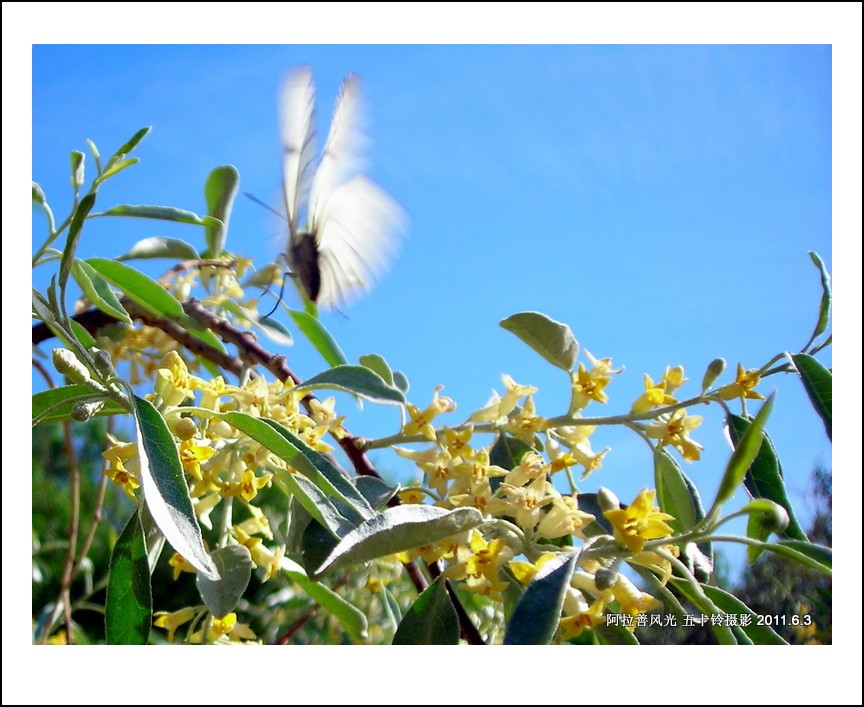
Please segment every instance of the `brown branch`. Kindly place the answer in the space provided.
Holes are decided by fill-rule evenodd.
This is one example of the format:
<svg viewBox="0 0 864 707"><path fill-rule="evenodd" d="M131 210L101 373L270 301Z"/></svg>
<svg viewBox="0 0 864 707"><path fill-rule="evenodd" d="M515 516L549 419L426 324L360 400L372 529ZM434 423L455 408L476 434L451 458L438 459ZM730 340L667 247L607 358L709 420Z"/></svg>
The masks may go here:
<svg viewBox="0 0 864 707"><path fill-rule="evenodd" d="M71 424L67 419L63 421L64 442L64 448L70 473L71 514L69 529L69 540L58 600L63 602L66 639L68 646L73 644L71 608L71 586L77 550L78 530L80 506L80 474L72 443L72 435Z"/></svg>

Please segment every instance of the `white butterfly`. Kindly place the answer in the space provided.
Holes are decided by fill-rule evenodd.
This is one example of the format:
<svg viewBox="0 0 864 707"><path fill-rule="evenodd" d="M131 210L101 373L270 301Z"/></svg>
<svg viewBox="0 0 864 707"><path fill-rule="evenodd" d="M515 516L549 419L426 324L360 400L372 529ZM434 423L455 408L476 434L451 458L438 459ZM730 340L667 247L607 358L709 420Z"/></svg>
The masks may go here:
<svg viewBox="0 0 864 707"><path fill-rule="evenodd" d="M394 200L360 171L363 167L362 152L367 141L362 129L360 82L352 73L344 79L336 103L329 133L321 157L317 158L314 108L315 94L310 68L292 70L285 78L280 95L280 116L285 197L289 228L287 251L282 256L308 298L323 308L332 308L359 295L388 264L405 224L404 214Z"/></svg>

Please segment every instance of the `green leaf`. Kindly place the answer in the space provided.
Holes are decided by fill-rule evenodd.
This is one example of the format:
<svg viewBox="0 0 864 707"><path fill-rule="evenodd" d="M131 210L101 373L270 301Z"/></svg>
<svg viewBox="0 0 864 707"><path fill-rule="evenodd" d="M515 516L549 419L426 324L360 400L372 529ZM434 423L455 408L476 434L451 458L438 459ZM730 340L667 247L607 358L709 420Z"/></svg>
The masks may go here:
<svg viewBox="0 0 864 707"><path fill-rule="evenodd" d="M490 451L489 458L491 464L509 470L516 468L520 463L525 454L531 451L536 451L532 446L521 440L506 434L499 434L496 439Z"/></svg>
<svg viewBox="0 0 864 707"><path fill-rule="evenodd" d="M507 587L503 589L502 593L505 622L509 622L524 592L521 584L511 569L509 564L503 564L499 569L501 581L507 581Z"/></svg>
<svg viewBox="0 0 864 707"><path fill-rule="evenodd" d="M556 634L565 596L576 564L576 554L570 554L566 557L556 558L546 563L525 590L507 627L504 638L504 645L548 645Z"/></svg>
<svg viewBox="0 0 864 707"><path fill-rule="evenodd" d="M209 215L218 220L218 224L208 224L206 228L206 242L210 251L217 258L223 251L232 208L239 186L239 173L233 165L219 166L211 172L207 179L205 186L205 196Z"/></svg>
<svg viewBox="0 0 864 707"><path fill-rule="evenodd" d="M118 320L132 325L132 320L129 316L104 278L102 278L90 264L85 261L75 258L72 267L72 275L85 294L99 310Z"/></svg>
<svg viewBox="0 0 864 707"><path fill-rule="evenodd" d="M164 287L136 269L114 260L99 258L91 258L86 261L97 273L119 289L131 300L153 314L168 319L182 319L185 315L181 305Z"/></svg>
<svg viewBox="0 0 864 707"><path fill-rule="evenodd" d="M786 641L777 634L770 626L758 625L758 615L743 602L731 594L717 587L704 584L702 586L704 592L715 605L726 614L739 616L746 615L751 617L749 624L740 626L741 630L752 643L758 645L787 645Z"/></svg>
<svg viewBox="0 0 864 707"><path fill-rule="evenodd" d="M220 576L204 546L202 534L195 515L176 445L163 417L150 402L134 394L132 399L138 433L138 447L141 481L147 505L156 523L174 549L199 571L214 579Z"/></svg>
<svg viewBox="0 0 864 707"><path fill-rule="evenodd" d="M468 507L450 511L434 506L411 504L389 508L361 524L345 536L311 576L319 576L328 570L377 558L440 541L453 535L479 526L483 521L483 516L477 509Z"/></svg>
<svg viewBox="0 0 864 707"><path fill-rule="evenodd" d="M774 394L772 394L765 402L754 420L735 447L722 478L712 509L716 509L731 498L741 484L751 464L756 457L761 445L765 422L773 407Z"/></svg>
<svg viewBox="0 0 864 707"><path fill-rule="evenodd" d="M242 597L250 580L253 564L249 550L243 545L228 545L211 552L211 558L219 573L219 579L211 579L200 573L196 575L196 585L205 604L214 617L221 618L233 611Z"/></svg>
<svg viewBox="0 0 864 707"><path fill-rule="evenodd" d="M385 359L381 356L377 354L369 354L358 357L360 364L371 370L384 380L387 385L392 387L394 384L393 373Z"/></svg>
<svg viewBox="0 0 864 707"><path fill-rule="evenodd" d="M335 340L319 321L317 318L304 311L294 310L289 310L291 316L300 330L330 366L337 366L347 364L347 359Z"/></svg>
<svg viewBox="0 0 864 707"><path fill-rule="evenodd" d="M114 176L128 167L138 163L139 162L138 158L118 159L112 158L106 166L105 170L97 178L96 183L101 183Z"/></svg>
<svg viewBox="0 0 864 707"><path fill-rule="evenodd" d="M150 576L146 544L137 508L124 528L113 549L109 566L109 573L105 604L106 642L115 645L145 645L148 641L151 628L152 600Z"/></svg>
<svg viewBox="0 0 864 707"><path fill-rule="evenodd" d="M97 169L97 173L102 171L101 157L99 152L94 142L88 138L85 140L90 150L94 160Z"/></svg>
<svg viewBox="0 0 864 707"><path fill-rule="evenodd" d="M809 255L812 261L819 270L820 274L823 293L821 299L819 312L816 325L808 343L805 349L819 336L827 330L831 312L832 294L830 276L824 263L818 254L811 251Z"/></svg>
<svg viewBox="0 0 864 707"><path fill-rule="evenodd" d="M821 363L811 356L806 354L794 354L791 358L814 408L822 420L829 438L832 439L832 374Z"/></svg>
<svg viewBox="0 0 864 707"><path fill-rule="evenodd" d="M71 181L72 185L75 190L76 194L85 181L85 154L76 150L71 153L70 158L72 176Z"/></svg>
<svg viewBox="0 0 864 707"><path fill-rule="evenodd" d="M80 384L63 386L35 393L32 397L32 419L41 418L39 422L70 419L71 409L76 402L83 400L94 400L101 397L87 386ZM102 416L127 413L128 411L115 402L107 399L101 411L97 415Z"/></svg>
<svg viewBox="0 0 864 707"><path fill-rule="evenodd" d="M44 192L39 184L32 180L32 201L39 205L45 205L46 199Z"/></svg>
<svg viewBox="0 0 864 707"><path fill-rule="evenodd" d="M96 197L95 192L84 196L76 207L71 221L63 254L61 261L59 282L61 289L65 290L71 270L84 222L95 203Z"/></svg>
<svg viewBox="0 0 864 707"><path fill-rule="evenodd" d="M307 513L336 537L341 537L353 527L337 510L322 491L303 475L286 472L279 474L279 478L289 489L300 505Z"/></svg>
<svg viewBox="0 0 864 707"><path fill-rule="evenodd" d="M740 512L748 513L747 537L764 543L772 533L782 533L789 524L789 517L787 511L780 505L770 500L762 498L757 498L752 500L743 507ZM763 552L764 548L748 544L747 549L748 564L753 564Z"/></svg>
<svg viewBox="0 0 864 707"><path fill-rule="evenodd" d="M600 505L596 493L581 493L577 495L577 504L579 509L587 513L594 515L595 520L582 528L582 532L588 537L595 537L599 535L613 535L613 528L603 514L603 510Z"/></svg>
<svg viewBox="0 0 864 707"><path fill-rule="evenodd" d="M391 484L383 480L373 476L359 476L354 479L354 483L357 489L374 510L383 506L397 494L401 488L399 484Z"/></svg>
<svg viewBox="0 0 864 707"><path fill-rule="evenodd" d="M167 258L183 260L198 260L200 256L194 247L182 240L163 237L150 237L139 241L126 253L120 256L115 260L122 261L137 259L146 259Z"/></svg>
<svg viewBox="0 0 864 707"><path fill-rule="evenodd" d="M85 349L89 349L92 347L96 347L96 341L92 336L80 323L73 319L69 319L69 323L73 334L78 341Z"/></svg>
<svg viewBox="0 0 864 707"><path fill-rule="evenodd" d="M288 558L283 558L281 562L282 571L298 584L308 596L337 619L352 639L361 640L367 638L368 621L363 612L326 586L320 583L309 579L302 567Z"/></svg>
<svg viewBox="0 0 864 707"><path fill-rule="evenodd" d="M682 470L675 460L662 450L654 453L654 474L658 505L662 511L675 517L667 522L673 529L673 534L677 535L692 529L700 519L698 515L696 502L693 497Z"/></svg>
<svg viewBox="0 0 864 707"><path fill-rule="evenodd" d="M828 576L832 576L832 552L831 548L816 544L797 540L784 540L776 543L764 544L764 549L798 562L803 565L813 568Z"/></svg>
<svg viewBox="0 0 864 707"><path fill-rule="evenodd" d="M313 518L304 529L300 543L303 565L306 569L307 573L311 575L311 570L320 566L325 559L331 554L339 542L339 538L334 537L332 533Z"/></svg>
<svg viewBox="0 0 864 707"><path fill-rule="evenodd" d="M138 130L134 135L115 152L112 158L117 158L128 154L135 148L152 129L149 125Z"/></svg>
<svg viewBox="0 0 864 707"><path fill-rule="evenodd" d="M277 455L305 476L328 496L338 499L360 520L370 518L374 515L374 511L349 480L323 455L313 450L295 435L273 420L266 420L237 412L229 412L221 415L222 419L249 436Z"/></svg>
<svg viewBox="0 0 864 707"><path fill-rule="evenodd" d="M579 345L575 339L569 326L551 319L545 315L538 312L524 312L515 314L501 321L500 326L516 335L549 362L553 365L569 372L573 369L579 349Z"/></svg>
<svg viewBox="0 0 864 707"><path fill-rule="evenodd" d="M375 373L363 366L343 365L338 365L306 380L303 384L296 387L294 391L329 389L350 393L377 403L405 405L406 401L404 394L397 388L389 385Z"/></svg>
<svg viewBox="0 0 864 707"><path fill-rule="evenodd" d="M400 371L394 371L393 374L394 384L405 396L408 393L410 386L408 379L405 374Z"/></svg>
<svg viewBox="0 0 864 707"><path fill-rule="evenodd" d="M118 205L105 211L94 215L94 217L115 216L156 219L201 226L222 226L221 222L209 216L202 217L192 212L172 207L149 205Z"/></svg>
<svg viewBox="0 0 864 707"><path fill-rule="evenodd" d="M440 576L421 593L404 616L397 629L392 641L392 645L458 645L460 633L458 617L447 591L444 578Z"/></svg>
<svg viewBox="0 0 864 707"><path fill-rule="evenodd" d="M751 498L763 498L775 502L785 509L789 517L789 525L779 535L783 538L802 540L806 541L807 537L796 517L785 487L782 468L771 439L765 431L757 454L744 478L744 485ZM732 440L736 447L743 438L751 424L745 417L729 414L727 422Z"/></svg>
<svg viewBox="0 0 864 707"><path fill-rule="evenodd" d="M626 627L622 625L609 625L604 622L596 626L593 631L599 645L639 645L639 641L631 631Z"/></svg>

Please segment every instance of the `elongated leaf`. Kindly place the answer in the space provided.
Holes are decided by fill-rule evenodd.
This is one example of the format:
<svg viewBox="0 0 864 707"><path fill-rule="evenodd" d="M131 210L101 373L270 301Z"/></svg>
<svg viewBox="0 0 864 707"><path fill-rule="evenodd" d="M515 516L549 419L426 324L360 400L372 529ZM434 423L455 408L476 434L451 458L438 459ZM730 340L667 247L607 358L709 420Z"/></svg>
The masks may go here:
<svg viewBox="0 0 864 707"><path fill-rule="evenodd" d="M157 219L193 225L210 226L221 226L221 222L209 216L202 217L192 212L172 207L148 205L119 205L94 215L94 217L115 216Z"/></svg>
<svg viewBox="0 0 864 707"><path fill-rule="evenodd" d="M336 537L341 537L353 527L338 511L323 492L305 477L300 474L294 474L288 472L279 475L280 480L288 487L300 505L317 521L326 528Z"/></svg>
<svg viewBox="0 0 864 707"><path fill-rule="evenodd" d="M128 158L126 159L112 159L106 166L104 170L97 179L97 183L101 183L114 176L125 169L139 162L138 158Z"/></svg>
<svg viewBox="0 0 864 707"><path fill-rule="evenodd" d="M691 530L699 520L696 508L696 503L690 493L690 488L686 482L683 472L675 460L664 451L657 451L654 455L654 469L655 485L660 509L664 512L672 515L673 519L667 521L676 535Z"/></svg>
<svg viewBox="0 0 864 707"><path fill-rule="evenodd" d="M567 589L574 571L576 560L575 553L565 557L548 561L525 590L506 629L504 640L504 645L548 645L556 633Z"/></svg>
<svg viewBox="0 0 864 707"><path fill-rule="evenodd" d="M113 548L109 568L109 576L105 605L106 639L108 644L121 645L145 645L148 641L151 628L152 598L149 566L144 534L136 508Z"/></svg>
<svg viewBox="0 0 864 707"><path fill-rule="evenodd" d="M775 632L770 626L758 624L758 615L738 598L717 587L703 584L702 588L705 593L714 603L720 609L728 615L745 616L750 616L750 623L740 626L741 630L753 644L762 645L787 645L786 641Z"/></svg>
<svg viewBox="0 0 864 707"><path fill-rule="evenodd" d="M213 579L219 579L219 574L203 544L203 539L190 498L178 452L165 420L150 402L136 395L132 399L138 431L138 451L140 459L141 481L148 507L156 523L174 549L199 571Z"/></svg>
<svg viewBox="0 0 864 707"><path fill-rule="evenodd" d="M393 373L385 359L381 356L377 354L369 354L358 357L360 364L371 370L384 380L387 385L392 387L394 384Z"/></svg>
<svg viewBox="0 0 864 707"><path fill-rule="evenodd" d="M307 573L315 578L319 575L312 575L313 570L321 565L326 558L331 554L339 542L339 538L334 537L332 533L313 518L304 529L300 544L303 563Z"/></svg>
<svg viewBox="0 0 864 707"><path fill-rule="evenodd" d="M61 261L59 280L60 287L64 290L68 281L81 233L84 223L96 200L95 192L84 196L77 205L70 224L66 243Z"/></svg>
<svg viewBox="0 0 864 707"><path fill-rule="evenodd" d="M96 145L92 140L86 138L86 142L96 165L97 172L101 172L102 168L101 157Z"/></svg>
<svg viewBox="0 0 864 707"><path fill-rule="evenodd" d="M468 507L449 511L438 507L413 504L389 508L361 524L345 536L312 576L318 576L331 569L374 559L439 541L461 532L477 527L483 522L483 516L477 509Z"/></svg>
<svg viewBox="0 0 864 707"><path fill-rule="evenodd" d="M98 398L97 394L86 385L76 384L75 385L63 386L35 393L32 397L32 419L40 418L41 422L70 419L71 409L76 402L83 400L93 400ZM129 412L113 401L107 399L104 406L96 415L103 416L118 414L124 414Z"/></svg>
<svg viewBox="0 0 864 707"><path fill-rule="evenodd" d="M832 293L830 276L824 263L818 254L814 252L809 252L809 256L820 272L821 282L823 291L816 325L806 348L819 336L827 330L831 312Z"/></svg>
<svg viewBox="0 0 864 707"><path fill-rule="evenodd" d="M166 258L184 260L196 259L200 258L196 248L182 240L163 237L150 237L139 241L126 253L120 256L115 260L122 261L137 259L147 259Z"/></svg>
<svg viewBox="0 0 864 707"><path fill-rule="evenodd" d="M367 501L374 510L384 505L394 497L401 489L400 484L391 484L381 479L371 476L358 476L354 481L356 488Z"/></svg>
<svg viewBox="0 0 864 707"><path fill-rule="evenodd" d="M289 310L292 318L302 332L330 366L347 365L347 359L338 344L317 318L304 311L296 310Z"/></svg>
<svg viewBox="0 0 864 707"><path fill-rule="evenodd" d="M812 543L795 540L784 540L777 543L770 543L763 546L765 550L785 557L817 570L830 577L832 573L832 552L831 548Z"/></svg>
<svg viewBox="0 0 864 707"><path fill-rule="evenodd" d="M392 641L392 645L458 645L460 632L458 618L446 588L445 579L440 576L422 592L402 619Z"/></svg>
<svg viewBox="0 0 864 707"><path fill-rule="evenodd" d="M70 328L77 341L87 350L96 346L96 341L92 336L80 323L73 319L69 319Z"/></svg>
<svg viewBox="0 0 864 707"><path fill-rule="evenodd" d="M797 520L792 504L788 497L783 476L782 466L771 439L767 433L763 431L763 438L758 452L744 478L744 485L751 497L768 499L782 506L789 516L789 524L785 530L779 533L781 538L807 540L807 536ZM751 423L747 418L729 414L727 421L731 437L736 445L740 443Z"/></svg>
<svg viewBox="0 0 864 707"><path fill-rule="evenodd" d="M829 438L832 439L832 374L816 359L806 354L794 354L792 359L807 393L814 408L822 420Z"/></svg>
<svg viewBox="0 0 864 707"><path fill-rule="evenodd" d="M383 404L395 404L404 405L406 401L403 392L395 387L389 385L375 373L363 366L339 365L324 371L319 374L308 379L301 385L296 387L297 391L306 390L327 389L338 390L353 394L371 401Z"/></svg>
<svg viewBox="0 0 864 707"><path fill-rule="evenodd" d="M751 464L756 457L762 442L764 425L773 407L773 393L765 402L754 420L735 447L722 479L712 508L717 508L731 498L743 480Z"/></svg>
<svg viewBox="0 0 864 707"><path fill-rule="evenodd" d="M230 412L220 415L224 420L280 457L305 476L328 496L338 499L360 519L370 518L374 515L374 511L349 480L324 456L308 447L304 442L273 420L266 420L237 412Z"/></svg>
<svg viewBox="0 0 864 707"><path fill-rule="evenodd" d="M179 319L185 316L181 304L162 286L143 273L125 264L113 260L101 258L91 258L86 261L95 271L109 282L117 287L130 299L157 316L173 319Z"/></svg>
<svg viewBox="0 0 864 707"><path fill-rule="evenodd" d="M105 281L90 264L85 261L75 258L72 267L72 275L85 294L96 307L110 316L131 325L132 320L124 309L114 293Z"/></svg>
<svg viewBox="0 0 864 707"><path fill-rule="evenodd" d="M200 573L196 575L196 584L201 597L213 616L217 618L222 618L236 607L247 587L250 579L253 565L249 550L243 545L230 545L218 549L211 553L211 558L219 573L219 579L211 579Z"/></svg>
<svg viewBox="0 0 864 707"><path fill-rule="evenodd" d="M639 642L635 635L626 627L622 625L611 625L604 622L596 626L593 631L599 645L639 645Z"/></svg>
<svg viewBox="0 0 864 707"><path fill-rule="evenodd" d="M287 558L282 558L281 567L284 572L301 587L306 594L337 619L352 639L359 640L366 638L368 629L368 621L364 613L326 586L310 579L300 565Z"/></svg>
<svg viewBox="0 0 864 707"><path fill-rule="evenodd" d="M219 225L208 224L206 228L206 242L213 257L219 257L223 251L233 204L239 185L239 173L233 165L219 166L211 172L207 179L205 186L205 196L209 215L213 217L219 221Z"/></svg>
<svg viewBox="0 0 864 707"><path fill-rule="evenodd" d="M111 158L117 158L129 154L143 139L152 130L151 126L147 126L140 129L126 142L117 149Z"/></svg>
<svg viewBox="0 0 864 707"><path fill-rule="evenodd" d="M500 326L514 334L522 340L554 366L561 368L566 371L572 370L578 354L579 346L572 333L569 326L554 320L538 312L522 312L506 318L500 322Z"/></svg>

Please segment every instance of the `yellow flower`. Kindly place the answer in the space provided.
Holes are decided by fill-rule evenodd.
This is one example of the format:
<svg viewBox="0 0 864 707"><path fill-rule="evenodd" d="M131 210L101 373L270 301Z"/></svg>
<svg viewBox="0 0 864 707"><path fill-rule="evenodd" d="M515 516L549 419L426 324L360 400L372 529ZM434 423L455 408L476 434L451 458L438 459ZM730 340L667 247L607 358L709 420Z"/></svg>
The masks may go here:
<svg viewBox="0 0 864 707"><path fill-rule="evenodd" d="M685 409L681 408L670 414L661 415L645 427L645 431L648 436L659 440L660 446L670 445L679 451L684 459L689 462L699 460L701 451L703 447L689 437L689 432L700 426L703 418L699 416L688 416Z"/></svg>
<svg viewBox="0 0 864 707"><path fill-rule="evenodd" d="M168 641L173 643L175 631L182 625L193 619L196 614L196 610L192 608L185 608L175 612L166 612L162 611L154 613L154 626L168 630Z"/></svg>
<svg viewBox="0 0 864 707"><path fill-rule="evenodd" d="M533 442L535 434L545 431L548 427L548 421L544 417L536 415L535 406L532 396L528 396L523 406L516 414L509 418L506 427L513 435L529 444Z"/></svg>
<svg viewBox="0 0 864 707"><path fill-rule="evenodd" d="M511 506L503 512L516 516L515 520L520 527L526 530L533 529L539 523L542 508L553 501L557 494L543 475L531 482L526 486L518 487L505 483L501 483L500 488L507 498Z"/></svg>
<svg viewBox="0 0 864 707"><path fill-rule="evenodd" d="M632 405L631 411L638 414L646 412L651 409L657 407L674 404L676 399L667 393L668 382L665 378L656 384L648 374L644 374L644 378L645 390L636 401Z"/></svg>
<svg viewBox="0 0 864 707"><path fill-rule="evenodd" d="M615 536L617 540L627 546L632 552L637 553L643 549L646 541L672 535L672 528L664 521L674 519L671 515L661 512L659 507L653 505L656 493L646 488L642 490L632 504L626 509L617 509L605 511L604 515L613 526Z"/></svg>
<svg viewBox="0 0 864 707"><path fill-rule="evenodd" d="M135 476L123 468L122 464L113 461L107 470L106 468L105 474L133 500L137 500L135 494L135 489L140 488L140 483Z"/></svg>
<svg viewBox="0 0 864 707"><path fill-rule="evenodd" d="M573 406L575 410L581 410L592 401L604 404L609 400L603 389L611 382L610 373L619 373L621 369L613 370L610 358L596 360L586 349L585 353L592 365L590 372L581 361L571 383L572 388Z"/></svg>
<svg viewBox="0 0 864 707"><path fill-rule="evenodd" d="M155 390L165 405L173 407L181 404L184 400L194 397L188 369L184 361L176 351L170 351L163 357L162 366L158 371L155 386Z"/></svg>
<svg viewBox="0 0 864 707"><path fill-rule="evenodd" d="M599 597L589 605L583 594L575 589L569 588L565 597L564 608L565 616L560 620L561 638L565 640L577 637L585 630L590 630L604 622L605 600Z"/></svg>
<svg viewBox="0 0 864 707"><path fill-rule="evenodd" d="M487 596L498 601L502 600L501 593L510 583L506 582L499 582L499 571L501 566L509 562L513 557L513 551L502 537L487 542L479 532L473 530L469 546L459 545L456 554L456 562L444 571L444 576L450 579L465 579L467 588L472 592Z"/></svg>
<svg viewBox="0 0 864 707"><path fill-rule="evenodd" d="M410 420L403 428L402 432L406 435L421 435L431 441L436 441L436 434L431 422L439 413L455 411L456 405L452 399L437 395L444 386L438 386L435 390L433 400L425 410L421 411L415 406L409 403L407 404Z"/></svg>
<svg viewBox="0 0 864 707"><path fill-rule="evenodd" d="M193 565L181 555L175 552L169 560L169 564L173 569L173 580L177 580L181 572L196 573L197 571Z"/></svg>
<svg viewBox="0 0 864 707"><path fill-rule="evenodd" d="M619 574L615 583L612 588L615 598L620 604L622 612L634 616L640 613L644 613L661 607L662 603L652 596L639 590L628 578L621 574ZM635 629L635 622L630 626Z"/></svg>
<svg viewBox="0 0 864 707"><path fill-rule="evenodd" d="M559 496L553 499L552 504L547 513L542 518L537 529L540 536L544 538L551 539L580 533L581 529L596 519L594 515L578 510L577 497L575 493L571 496Z"/></svg>
<svg viewBox="0 0 864 707"><path fill-rule="evenodd" d="M473 425L469 425L461 430L456 430L449 428L443 429L444 438L443 442L445 447L452 457L459 457L466 461L472 458L475 453L469 443L473 433Z"/></svg>
<svg viewBox="0 0 864 707"><path fill-rule="evenodd" d="M736 378L735 382L726 385L717 390L717 395L725 400L731 400L735 398L766 399L760 394L753 389L760 383L761 376L758 370L754 369L746 372L741 363L738 363Z"/></svg>
<svg viewBox="0 0 864 707"><path fill-rule="evenodd" d="M473 413L469 418L472 422L489 423L501 423L516 407L520 399L538 392L536 387L517 384L509 375L503 373L502 377L506 390L504 398L499 397L495 392L484 408Z"/></svg>
<svg viewBox="0 0 864 707"><path fill-rule="evenodd" d="M217 452L214 448L196 443L194 439L187 439L182 441L179 447L180 460L185 471L198 480L202 480L201 462L205 461L211 458Z"/></svg>

